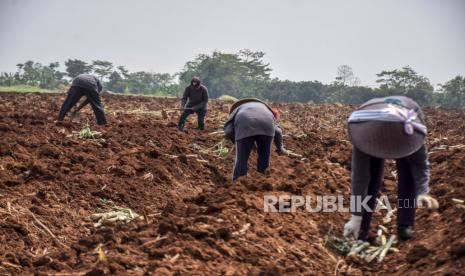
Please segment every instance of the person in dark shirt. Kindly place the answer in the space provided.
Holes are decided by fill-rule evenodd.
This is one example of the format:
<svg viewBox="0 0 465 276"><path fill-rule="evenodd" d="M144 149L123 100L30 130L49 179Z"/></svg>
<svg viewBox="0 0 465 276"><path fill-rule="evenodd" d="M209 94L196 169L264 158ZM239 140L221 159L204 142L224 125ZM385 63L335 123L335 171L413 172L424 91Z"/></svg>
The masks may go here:
<svg viewBox="0 0 465 276"><path fill-rule="evenodd" d="M351 169L352 173L351 181L353 198L357 197L359 202L366 200L366 205L372 210L353 210L351 219L344 225L344 236L352 236L360 240L367 240L369 236L369 228L384 174L384 159L395 159L398 178L397 219L397 227L398 235L402 240L413 238L413 227L415 219L415 208L419 205L425 205L429 208L438 208L438 201L429 195L429 167L428 156L425 144L427 129L424 123L423 114L418 104L409 98L402 96L391 96L383 98L375 98L365 103L349 117L348 124L349 135L353 144L352 161Z"/></svg>
<svg viewBox="0 0 465 276"><path fill-rule="evenodd" d="M102 87L101 83L95 76L88 74L79 74L73 81L66 98L62 105L61 109L58 116L58 120L59 122L63 121L65 116L79 101L84 95L86 98L73 113L73 116L81 109L85 106L90 103L96 117L97 123L100 125L104 125L107 123L105 115L103 106L101 102L100 95L102 91Z"/></svg>
<svg viewBox="0 0 465 276"><path fill-rule="evenodd" d="M198 129L204 130L204 122L207 111L208 97L208 90L205 86L201 84L201 80L197 77L193 77L189 86L185 90L182 98L181 107L183 110L178 125L179 130L183 131L186 119L192 114L196 113L198 117Z"/></svg>
<svg viewBox="0 0 465 276"><path fill-rule="evenodd" d="M283 146L282 131L278 124L279 112L270 108L268 105L257 99L242 99L235 103L231 108L228 120L224 126L224 131L225 137L229 139L236 144L236 156L234 168L233 179L234 180L241 176L247 175L248 159L253 148L256 144L258 153L257 170L262 173L269 167L271 150L271 145L274 139L278 154L284 154L287 152Z"/></svg>

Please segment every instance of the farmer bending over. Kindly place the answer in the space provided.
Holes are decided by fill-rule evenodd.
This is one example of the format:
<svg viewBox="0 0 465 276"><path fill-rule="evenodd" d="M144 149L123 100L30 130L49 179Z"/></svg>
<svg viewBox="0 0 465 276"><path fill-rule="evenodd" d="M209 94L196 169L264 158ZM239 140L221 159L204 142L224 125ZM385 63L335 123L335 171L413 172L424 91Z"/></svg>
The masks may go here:
<svg viewBox="0 0 465 276"><path fill-rule="evenodd" d="M236 155L234 168L233 181L242 176L247 175L247 163L252 149L256 142L258 155L257 166L257 171L263 173L269 167L271 150L271 146L273 138L279 154L287 153L283 146L282 136L282 132L278 124L279 116L279 112L270 108L267 104L257 99L242 99L233 104L230 110L230 114L228 120L224 126L224 132L226 137L236 144Z"/></svg>
<svg viewBox="0 0 465 276"><path fill-rule="evenodd" d="M184 95L183 93L181 108L184 110L180 118L178 125L179 130L183 131L185 122L188 116L194 113L197 113L198 119L198 130L204 130L204 121L207 111L208 95L208 91L206 87L201 84L201 80L197 77L193 77L189 86L185 88Z"/></svg>
<svg viewBox="0 0 465 276"><path fill-rule="evenodd" d="M415 209L417 204L421 208L425 203L428 208L438 208L438 202L428 194L429 190L429 167L427 151L425 145L425 139L427 132L422 112L417 103L407 97L399 96L393 96L384 98L375 98L365 103L357 110L350 115L348 122L348 129L350 138L353 144L352 161L352 196L359 196L361 201L367 196L371 196L367 203L370 210L353 211L351 219L344 225L344 236L353 236L361 240L367 240L369 233L370 224L384 174L384 159L396 159L396 164L398 184L397 207L397 227L398 235L402 240L413 238L413 227L415 219Z"/></svg>
<svg viewBox="0 0 465 276"><path fill-rule="evenodd" d="M74 79L59 113L58 121L63 121L65 116L78 102L82 96L86 96L86 98L73 113L73 117L75 117L78 111L88 104L90 103L96 117L97 123L100 125L104 125L107 123L103 107L100 98L100 94L102 90L102 86L99 80L95 76L88 74L80 74Z"/></svg>

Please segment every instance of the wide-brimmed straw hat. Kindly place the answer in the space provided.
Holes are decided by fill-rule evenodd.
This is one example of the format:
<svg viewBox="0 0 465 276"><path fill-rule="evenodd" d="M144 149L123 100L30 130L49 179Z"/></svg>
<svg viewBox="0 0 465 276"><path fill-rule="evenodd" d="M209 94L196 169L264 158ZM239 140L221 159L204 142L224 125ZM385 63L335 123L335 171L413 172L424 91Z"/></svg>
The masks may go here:
<svg viewBox="0 0 465 276"><path fill-rule="evenodd" d="M259 102L263 104L272 112L273 112L273 109L266 103L259 99L255 98L242 98L244 99L240 99L234 103L231 107L229 112L230 114L238 107L243 104L250 102Z"/></svg>
<svg viewBox="0 0 465 276"><path fill-rule="evenodd" d="M426 133L423 133L417 129L414 129L412 134L407 134L404 123L402 122L393 122L372 120L374 121L349 122L348 129L350 138L354 146L363 152L371 156L384 159L397 159L406 157L418 151L425 142ZM371 105L363 106L357 110L372 110L381 109L394 106L387 103L380 103ZM424 124L419 116L412 122ZM395 108L405 108L396 105Z"/></svg>

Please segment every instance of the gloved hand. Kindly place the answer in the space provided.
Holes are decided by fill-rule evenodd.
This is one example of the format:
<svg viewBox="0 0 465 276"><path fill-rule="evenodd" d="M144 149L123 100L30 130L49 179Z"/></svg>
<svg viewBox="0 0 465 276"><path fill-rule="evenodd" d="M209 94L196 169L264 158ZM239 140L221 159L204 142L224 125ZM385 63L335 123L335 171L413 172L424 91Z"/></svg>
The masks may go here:
<svg viewBox="0 0 465 276"><path fill-rule="evenodd" d="M427 208L432 209L437 209L439 206L438 201L434 198L431 196L427 194L419 194L417 198L417 207L422 208L426 206Z"/></svg>
<svg viewBox="0 0 465 276"><path fill-rule="evenodd" d="M343 233L344 237L349 237L351 236L355 238L356 239L358 239L362 218L362 216L360 216L352 215L351 219L344 225L344 231Z"/></svg>

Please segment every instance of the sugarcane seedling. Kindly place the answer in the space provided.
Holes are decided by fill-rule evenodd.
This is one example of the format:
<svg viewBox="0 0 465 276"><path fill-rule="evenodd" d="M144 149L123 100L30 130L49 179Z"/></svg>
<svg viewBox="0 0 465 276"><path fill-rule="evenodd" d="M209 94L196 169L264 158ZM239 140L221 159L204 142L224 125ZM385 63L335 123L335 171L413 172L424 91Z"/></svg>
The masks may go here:
<svg viewBox="0 0 465 276"><path fill-rule="evenodd" d="M86 122L86 123L79 133L79 138L84 139L93 139L94 137L93 132L91 130L88 122Z"/></svg>
<svg viewBox="0 0 465 276"><path fill-rule="evenodd" d="M295 153L289 150L287 150L287 155L290 157L302 158L303 156L303 155Z"/></svg>
<svg viewBox="0 0 465 276"><path fill-rule="evenodd" d="M202 159L204 158L200 155L196 154L186 154L188 155L183 155L187 158L195 158L196 161L200 163L209 163L208 160ZM172 159L176 159L180 157L177 155L164 154L167 156Z"/></svg>
<svg viewBox="0 0 465 276"><path fill-rule="evenodd" d="M457 204L464 204L465 202L464 200L453 198L452 201Z"/></svg>
<svg viewBox="0 0 465 276"><path fill-rule="evenodd" d="M112 211L105 213L92 214L91 217L94 221L97 220L97 222L93 226L97 228L103 225L104 222L111 222L122 221L126 223L140 216L131 212L133 211L123 211L119 210L121 211Z"/></svg>
<svg viewBox="0 0 465 276"><path fill-rule="evenodd" d="M368 242L363 242L360 244L355 244L355 248L351 249L351 250L347 256L353 256L358 254L364 250L364 249L369 247L370 245L370 243Z"/></svg>
<svg viewBox="0 0 465 276"><path fill-rule="evenodd" d="M149 172L145 174L144 173L143 178L145 180L149 180L147 181L152 182L154 179L154 175L150 172Z"/></svg>
<svg viewBox="0 0 465 276"><path fill-rule="evenodd" d="M389 249L392 245L394 242L396 238L396 235L391 235L387 243L383 248L383 249L380 254L378 258L378 263L382 262L382 261L386 255Z"/></svg>
<svg viewBox="0 0 465 276"><path fill-rule="evenodd" d="M117 206L114 202L110 200L102 199L103 204L110 205L112 210L107 212L91 214L90 217L93 221L97 221L94 223L94 227L100 227L105 221L111 222L122 221L126 223L136 218L141 217L130 209Z"/></svg>
<svg viewBox="0 0 465 276"><path fill-rule="evenodd" d="M464 208L465 210L465 203L464 205L465 201L464 200L453 198L452 200L456 205L456 206L460 208Z"/></svg>
<svg viewBox="0 0 465 276"><path fill-rule="evenodd" d="M223 158L227 156L229 152L229 150L228 148L224 146L224 140L221 141L213 146L213 147L209 149L215 154Z"/></svg>
<svg viewBox="0 0 465 276"><path fill-rule="evenodd" d="M394 178L395 179L397 180L398 174L397 175L397 170L393 170L392 172L391 170L391 174Z"/></svg>
<svg viewBox="0 0 465 276"><path fill-rule="evenodd" d="M380 245L385 245L386 243L386 238L384 234L383 235L383 231L380 227L377 231L377 235L376 242Z"/></svg>
<svg viewBox="0 0 465 276"><path fill-rule="evenodd" d="M299 134L296 134L295 137L298 138L303 138L307 137L307 134L303 133Z"/></svg>
<svg viewBox="0 0 465 276"><path fill-rule="evenodd" d="M351 250L353 245L348 241L347 240L343 240L333 236L334 237L329 236L327 241L328 245L342 255L347 255Z"/></svg>
<svg viewBox="0 0 465 276"><path fill-rule="evenodd" d="M99 262L104 262L106 259L105 253L102 247L102 246L101 244L98 248L98 258Z"/></svg>
<svg viewBox="0 0 465 276"><path fill-rule="evenodd" d="M371 246L369 247L368 248L368 249L363 252L366 254L370 254L377 250L379 248L377 247Z"/></svg>
<svg viewBox="0 0 465 276"><path fill-rule="evenodd" d="M389 232L387 228L382 225L378 225L378 226L384 233L388 233Z"/></svg>
<svg viewBox="0 0 465 276"><path fill-rule="evenodd" d="M229 148L224 145L225 141L223 138L222 140L211 147L209 148L205 148L197 144L192 144L191 147L199 152L199 153L204 154L211 154L217 157L224 158L226 158L229 154L230 153Z"/></svg>
<svg viewBox="0 0 465 276"><path fill-rule="evenodd" d="M380 205L379 209L382 210L386 210L389 208L378 198L375 200L378 202L376 203Z"/></svg>
<svg viewBox="0 0 465 276"><path fill-rule="evenodd" d="M380 239L381 237L381 245L384 245L382 246L386 245L387 240L386 242L386 237L383 233L383 235L381 235Z"/></svg>
<svg viewBox="0 0 465 276"><path fill-rule="evenodd" d="M345 242L350 245L351 245L350 249L348 253L348 255L353 252L357 248L363 244L363 241L359 240L356 241L345 239Z"/></svg>
<svg viewBox="0 0 465 276"><path fill-rule="evenodd" d="M375 259L381 252L382 251L382 247L378 247L372 254L365 257L365 261L369 263Z"/></svg>
<svg viewBox="0 0 465 276"><path fill-rule="evenodd" d="M397 209L395 208L390 210L389 210L383 218L382 220L384 224L386 224L390 222L391 222L392 218L392 217L396 211Z"/></svg>
<svg viewBox="0 0 465 276"><path fill-rule="evenodd" d="M118 211L112 211L104 213L99 213L91 214L90 218L94 220L101 219L108 219L112 218L117 217L120 212Z"/></svg>
<svg viewBox="0 0 465 276"><path fill-rule="evenodd" d="M208 134L210 135L224 135L224 131L223 130L219 130L217 131L215 131Z"/></svg>
<svg viewBox="0 0 465 276"><path fill-rule="evenodd" d="M102 133L101 132L93 131L90 128L89 122L87 121L85 125L83 127L79 132L73 132L74 136L76 133L77 135L80 139L91 139L98 138L99 135L100 137Z"/></svg>
<svg viewBox="0 0 465 276"><path fill-rule="evenodd" d="M251 225L250 223L246 223L246 225L245 223L239 231L236 231L231 234L235 236L242 235L243 235L247 232Z"/></svg>
<svg viewBox="0 0 465 276"><path fill-rule="evenodd" d="M173 264L174 263L175 263L180 256L180 255L178 252L176 255L169 259L169 262Z"/></svg>

